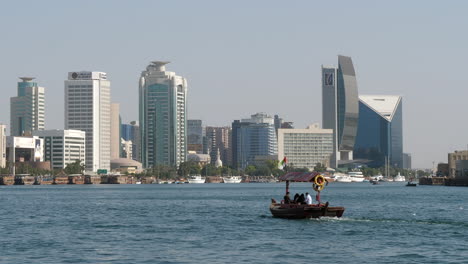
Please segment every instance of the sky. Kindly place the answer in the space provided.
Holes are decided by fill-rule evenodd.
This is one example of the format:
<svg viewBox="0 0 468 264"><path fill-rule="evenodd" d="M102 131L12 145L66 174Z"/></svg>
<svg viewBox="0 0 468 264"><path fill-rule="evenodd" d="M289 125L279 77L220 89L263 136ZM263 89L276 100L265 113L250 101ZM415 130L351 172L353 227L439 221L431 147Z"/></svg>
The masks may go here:
<svg viewBox="0 0 468 264"><path fill-rule="evenodd" d="M166 60L172 62L165 68L186 78L188 82L188 118L203 120L204 125L227 126L235 119L247 118L256 112L265 112L293 122L296 128L303 128L312 123L321 123L321 65L337 65L337 54L352 57L357 77L359 94L403 95L404 152L411 153L414 168L430 168L439 162L447 162L447 152L468 149L468 105L465 100L468 96L466 66L468 59L468 16L468 1L257 1L187 1L45 1L3 1L0 13L0 123L9 124L9 98L15 96L19 76L31 76L46 89L46 129L64 129L64 82L69 71L105 71L111 83L112 102L120 103L122 122L138 120L138 81L141 73L152 60Z"/></svg>

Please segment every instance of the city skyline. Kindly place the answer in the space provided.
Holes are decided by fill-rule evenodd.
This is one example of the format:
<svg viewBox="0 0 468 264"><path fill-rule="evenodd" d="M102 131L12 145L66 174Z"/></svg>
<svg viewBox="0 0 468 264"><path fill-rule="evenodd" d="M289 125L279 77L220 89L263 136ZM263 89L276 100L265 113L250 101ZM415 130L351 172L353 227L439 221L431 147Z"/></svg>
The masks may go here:
<svg viewBox="0 0 468 264"><path fill-rule="evenodd" d="M138 119L138 78L142 65L152 60L169 60L174 71L187 78L189 83L188 119L202 119L204 124L212 126L226 126L238 117L260 112L279 115L295 123L295 128L305 128L309 123L321 122L320 83L320 65L336 64L335 55L344 54L353 58L357 74L360 94L399 95L405 99L404 132L404 152L412 154L414 168L432 167L434 162L447 162L447 152L466 149L467 140L464 133L468 126L456 118L468 114L462 105L467 92L463 88L467 38L460 33L468 24L463 13L467 6L466 2L447 5L435 2L414 2L375 3L371 1L324 3L300 1L289 4L271 1L223 3L208 1L134 4L130 3L105 1L99 2L84 1L72 7L64 2L30 2L26 10L20 3L5 3L0 20L4 26L0 31L4 38L0 82L4 96L0 98L0 122L9 126L9 98L14 96L18 76L34 76L39 84L46 88L46 129L63 129L63 81L70 70L90 70L107 72L113 81L112 102L120 103L123 123ZM165 10L152 29L155 34L144 34L151 20L150 9ZM80 36L69 33L86 30L90 38L100 41L83 42ZM70 21L67 17L87 13L87 19ZM26 31L36 41L34 45L22 40ZM113 7L113 14L106 13L107 20L100 17L111 3ZM153 49L141 49L141 43L154 43ZM33 20L15 19L20 15L41 18ZM324 10L335 10L332 21ZM175 10L180 14L177 20L169 19ZM168 41L157 41L162 34ZM263 19L257 19L260 11Z"/></svg>

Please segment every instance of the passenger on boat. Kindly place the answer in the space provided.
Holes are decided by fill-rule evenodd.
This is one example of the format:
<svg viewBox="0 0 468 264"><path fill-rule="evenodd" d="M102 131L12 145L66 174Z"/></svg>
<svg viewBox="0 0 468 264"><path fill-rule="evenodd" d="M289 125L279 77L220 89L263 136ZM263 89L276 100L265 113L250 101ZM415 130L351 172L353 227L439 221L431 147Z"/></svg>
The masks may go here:
<svg viewBox="0 0 468 264"><path fill-rule="evenodd" d="M313 203L311 195L307 192L306 195L306 199L305 200L306 204L311 205Z"/></svg>
<svg viewBox="0 0 468 264"><path fill-rule="evenodd" d="M297 202L299 204L304 204L305 202L305 198L304 194L301 194L298 199Z"/></svg>
<svg viewBox="0 0 468 264"><path fill-rule="evenodd" d="M293 201L294 203L298 203L298 200L300 195L297 193L294 195L294 200Z"/></svg>
<svg viewBox="0 0 468 264"><path fill-rule="evenodd" d="M288 191L284 197L284 199L283 199L285 204L290 204L291 202L291 200L289 196L290 193Z"/></svg>

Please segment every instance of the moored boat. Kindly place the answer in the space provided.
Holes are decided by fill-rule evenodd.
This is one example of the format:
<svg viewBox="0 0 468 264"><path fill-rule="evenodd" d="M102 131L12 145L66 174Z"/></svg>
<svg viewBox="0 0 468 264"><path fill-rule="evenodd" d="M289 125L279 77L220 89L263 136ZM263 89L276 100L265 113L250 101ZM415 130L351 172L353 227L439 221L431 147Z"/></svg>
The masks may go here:
<svg viewBox="0 0 468 264"><path fill-rule="evenodd" d="M335 176L335 182L343 182L348 183L352 182L352 178L350 176L346 175L337 175L339 176Z"/></svg>
<svg viewBox="0 0 468 264"><path fill-rule="evenodd" d="M240 183L242 181L242 177L240 176L224 176L226 177L222 177L224 183Z"/></svg>
<svg viewBox="0 0 468 264"><path fill-rule="evenodd" d="M394 177L393 181L396 182L402 182L406 181L405 177L401 175L400 174L399 172L398 175Z"/></svg>
<svg viewBox="0 0 468 264"><path fill-rule="evenodd" d="M290 172L280 177L279 180L286 182L286 193L289 194L289 182L314 182L313 187L317 194L316 196L317 204L293 203L288 203L286 200L279 203L274 199L271 200L270 211L274 217L293 219L295 219L329 217L340 217L343 215L345 208L340 206L336 207L331 207L327 201L324 205L320 200L320 193L325 187L327 182L323 176L316 172L308 173L310 172Z"/></svg>
<svg viewBox="0 0 468 264"><path fill-rule="evenodd" d="M348 173L348 175L351 179L351 182L363 182L365 179L363 173L360 171L352 171Z"/></svg>
<svg viewBox="0 0 468 264"><path fill-rule="evenodd" d="M201 176L202 175L195 175L193 176L189 176L187 180L188 180L189 183L194 183L198 184L205 183L206 178Z"/></svg>

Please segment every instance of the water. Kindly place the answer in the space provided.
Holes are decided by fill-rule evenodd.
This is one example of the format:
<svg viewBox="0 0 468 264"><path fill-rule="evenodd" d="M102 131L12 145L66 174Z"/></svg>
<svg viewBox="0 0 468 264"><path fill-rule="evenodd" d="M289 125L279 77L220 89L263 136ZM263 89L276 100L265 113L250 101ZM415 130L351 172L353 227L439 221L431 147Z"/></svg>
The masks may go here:
<svg viewBox="0 0 468 264"><path fill-rule="evenodd" d="M414 187L404 187L404 183L386 183L374 186L368 183L331 183L322 193L322 200L346 207L345 215L339 219L285 220L272 217L268 209L270 198L280 199L284 193L284 184L118 185L0 186L0 263L307 263L467 263L466 241L468 237L468 189L463 187L422 186ZM310 184L292 184L291 193L311 191Z"/></svg>

